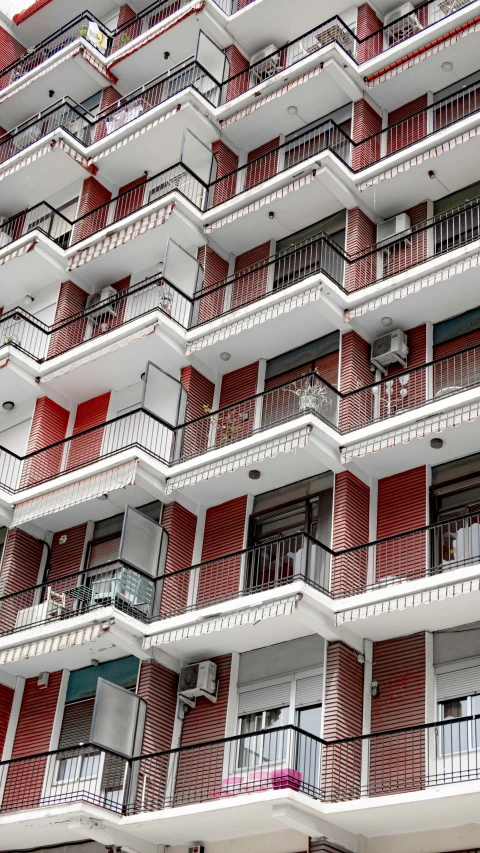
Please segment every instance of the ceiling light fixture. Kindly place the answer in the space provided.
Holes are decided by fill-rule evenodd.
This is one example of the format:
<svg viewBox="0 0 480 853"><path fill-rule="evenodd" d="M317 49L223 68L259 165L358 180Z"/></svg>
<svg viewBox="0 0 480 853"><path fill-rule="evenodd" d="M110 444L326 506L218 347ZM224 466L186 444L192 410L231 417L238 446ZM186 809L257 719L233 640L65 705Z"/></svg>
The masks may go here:
<svg viewBox="0 0 480 853"><path fill-rule="evenodd" d="M453 69L453 63L449 61L445 61L441 66L442 70L447 73L452 71Z"/></svg>
<svg viewBox="0 0 480 853"><path fill-rule="evenodd" d="M443 445L443 440L440 438L432 438L430 441L430 447L433 449L437 450L442 449Z"/></svg>
<svg viewBox="0 0 480 853"><path fill-rule="evenodd" d="M108 494L105 494L98 496L98 499L103 501L108 500Z"/></svg>
<svg viewBox="0 0 480 853"><path fill-rule="evenodd" d="M2 403L2 408L7 411L10 411L14 409L15 405L13 401L6 401Z"/></svg>
<svg viewBox="0 0 480 853"><path fill-rule="evenodd" d="M23 300L23 302L25 305L29 305L33 303L34 301L34 297L31 297L33 296L26 294Z"/></svg>
<svg viewBox="0 0 480 853"><path fill-rule="evenodd" d="M295 105L291 105L287 107L287 113L291 116L297 115L298 113L298 109Z"/></svg>
<svg viewBox="0 0 480 853"><path fill-rule="evenodd" d="M220 359L225 362L230 360L231 356L232 355L228 352L225 351L220 353Z"/></svg>
<svg viewBox="0 0 480 853"><path fill-rule="evenodd" d="M250 479L255 480L259 480L261 476L261 472L257 469L253 469L251 470L250 470L248 475Z"/></svg>
<svg viewBox="0 0 480 853"><path fill-rule="evenodd" d="M268 218L270 219L274 219L275 215L276 214L272 211L271 210L268 214Z"/></svg>
<svg viewBox="0 0 480 853"><path fill-rule="evenodd" d="M392 318L386 316L381 319L381 322L383 326L388 327L392 325Z"/></svg>

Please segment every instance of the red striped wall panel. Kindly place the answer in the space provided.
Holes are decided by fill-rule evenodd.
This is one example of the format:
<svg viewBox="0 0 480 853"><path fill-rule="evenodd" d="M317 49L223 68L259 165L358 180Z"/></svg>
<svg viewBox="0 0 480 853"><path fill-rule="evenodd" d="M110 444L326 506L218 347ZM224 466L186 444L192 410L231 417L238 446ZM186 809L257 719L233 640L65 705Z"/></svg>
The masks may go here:
<svg viewBox="0 0 480 853"><path fill-rule="evenodd" d="M426 93L394 110L388 116L388 126L396 125L387 132L387 154L390 154L407 146L412 144L425 136L428 131L428 121L426 109L428 105L428 97ZM412 115L418 111L423 111L418 115Z"/></svg>
<svg viewBox="0 0 480 853"><path fill-rule="evenodd" d="M217 664L217 676L219 684L218 698L215 704L202 697L197 700L196 707L185 716L181 738L181 746L188 746L207 741L225 738L225 732L231 664L231 655L224 655L211 659ZM176 805L188 802L190 797L195 798L198 790L214 792L220 788L222 779L223 759L224 748L222 742L207 751L202 750L187 752L180 755L178 767L175 800Z"/></svg>
<svg viewBox="0 0 480 853"><path fill-rule="evenodd" d="M223 376L220 397L219 409L226 409L220 412L216 426L216 442L218 446L241 440L251 435L253 431L255 410L255 400L251 399L256 393L258 374L258 361Z"/></svg>
<svg viewBox="0 0 480 853"><path fill-rule="evenodd" d="M380 479L378 485L377 538L389 537L417 529L425 525L427 521L427 486L425 465L392 476ZM376 549L376 580L387 576L400 577L420 577L425 574L427 553L427 534L423 531L387 544Z"/></svg>
<svg viewBox="0 0 480 853"><path fill-rule="evenodd" d="M69 412L46 396L37 400L34 412L27 448L27 453L38 451L65 438L69 416ZM21 480L21 486L25 487L53 476L59 473L63 452L63 445L61 444L25 460Z"/></svg>
<svg viewBox="0 0 480 853"><path fill-rule="evenodd" d="M227 89L226 100L228 101L236 97L246 91L249 87L249 61L238 49L235 45L230 45L225 50L225 54L229 63L229 69L228 73L229 81L227 85Z"/></svg>
<svg viewBox="0 0 480 853"><path fill-rule="evenodd" d="M99 109L99 116L101 116L103 112L108 110L116 101L120 100L122 96L112 85L103 88ZM94 141L97 141L103 138L106 134L106 126L104 121L97 123L95 131Z"/></svg>
<svg viewBox="0 0 480 853"><path fill-rule="evenodd" d="M108 207L105 203L109 202L112 196L110 191L99 182L95 177L91 176L84 181L80 200L78 208L78 214L76 218L81 220L75 225L73 237L73 242L77 242L86 238L103 228L106 224L108 215Z"/></svg>
<svg viewBox="0 0 480 853"><path fill-rule="evenodd" d="M143 206L145 197L145 190L144 185L147 179L146 175L143 175L119 188L118 195L118 199L115 208L114 222L127 216L138 209Z"/></svg>
<svg viewBox="0 0 480 853"><path fill-rule="evenodd" d="M49 562L48 579L50 581L82 571L82 560L84 549L87 530L87 524L85 523L62 531L56 532L53 537ZM64 536L68 537L65 543L61 544L60 540Z"/></svg>
<svg viewBox="0 0 480 853"><path fill-rule="evenodd" d="M233 287L231 306L233 308L250 303L260 298L267 292L267 281L269 268L267 264L270 253L270 240L236 257L235 272L236 277Z"/></svg>
<svg viewBox="0 0 480 853"><path fill-rule="evenodd" d="M14 690L0 683L0 758L1 758L9 722L11 709L14 695Z"/></svg>
<svg viewBox="0 0 480 853"><path fill-rule="evenodd" d="M24 691L12 752L12 758L17 758L44 753L49 750L51 737L61 681L62 671L50 673L48 688L39 688L36 677L26 679ZM20 762L11 766L8 772L2 806L4 810L34 807L38 805L42 790L46 761L44 756L32 762Z"/></svg>
<svg viewBox="0 0 480 853"><path fill-rule="evenodd" d="M69 442L69 446L67 467L70 469L88 464L96 460L101 451L104 429L100 428L92 431ZM107 418L108 408L110 400L110 391L78 405L72 434L75 435L98 425L104 424Z"/></svg>
<svg viewBox="0 0 480 853"><path fill-rule="evenodd" d="M113 42L113 50L121 49L123 47L130 41L137 37L141 32L143 23L141 19L136 21L133 21L131 25L122 30L122 32L114 37ZM136 12L127 4L125 4L120 7L117 23L117 29L128 23L128 21L136 16ZM154 25L151 23L150 27Z"/></svg>
<svg viewBox="0 0 480 853"><path fill-rule="evenodd" d="M341 372L340 387L342 392L346 392L356 390L372 383L374 378L370 368L370 344L352 330L341 337ZM353 395L340 401L339 423L342 430L349 430L353 429L373 416L373 406L374 398L370 391L363 394Z"/></svg>
<svg viewBox="0 0 480 853"><path fill-rule="evenodd" d="M216 291L212 294L201 298L198 311L198 324L206 322L222 313L224 302L225 288L216 289L228 275L229 264L212 249L208 246L203 246L198 251L197 258L204 271L204 275L202 287L202 292L207 292L213 289Z"/></svg>
<svg viewBox="0 0 480 853"><path fill-rule="evenodd" d="M169 539L166 560L165 573L174 572L192 566L194 544L197 521L197 517L177 502L163 506L161 523L169 535ZM190 577L189 571L177 575L170 581L166 580L163 584L160 612L162 616L181 611L186 606Z"/></svg>
<svg viewBox="0 0 480 853"><path fill-rule="evenodd" d="M213 204L217 205L233 197L236 192L238 161L238 157L222 140L218 140L212 144L212 151L217 162L216 179L217 181L215 185Z"/></svg>
<svg viewBox="0 0 480 853"><path fill-rule="evenodd" d="M353 108L352 135L354 143L362 143L356 145L352 150L352 169L358 170L370 165L379 159L381 150L380 141L380 136L371 137L382 129L382 121L381 117L370 105L364 98L354 103Z"/></svg>
<svg viewBox="0 0 480 853"><path fill-rule="evenodd" d="M61 283L55 314L54 325L60 324L85 308L88 294L71 281ZM74 345L82 342L85 338L86 326L86 320L82 318L75 321L56 332L51 334L47 358L52 358L68 350Z"/></svg>
<svg viewBox="0 0 480 853"><path fill-rule="evenodd" d="M6 29L0 26L0 72L25 54L26 50ZM12 72L0 78L0 89L4 89L12 81Z"/></svg>
<svg viewBox="0 0 480 853"><path fill-rule="evenodd" d="M372 679L378 682L378 695L372 698L371 721L371 733L424 724L425 720L425 678L426 666L424 633L373 643L373 656ZM373 791L377 787L379 793L386 789L393 791L412 790L423 787L425 752L425 732L420 730L400 740L395 736L373 739L370 745L370 774Z"/></svg>
<svg viewBox="0 0 480 853"><path fill-rule="evenodd" d="M357 53L357 62L361 63L377 55L383 51L383 33L378 31L382 29L383 23L371 7L367 3L358 7L357 18L357 27L356 34L359 40L362 40L358 46Z"/></svg>
<svg viewBox="0 0 480 853"><path fill-rule="evenodd" d="M372 253L358 260L354 260L356 256L364 253L376 245L376 225L358 208L347 211L347 226L346 245L347 253L352 257L353 261L346 265L345 286L348 292L351 292L368 285L375 281L377 276L377 251Z"/></svg>
<svg viewBox="0 0 480 853"><path fill-rule="evenodd" d="M178 674L153 661L141 663L137 693L147 702L145 725L141 754L146 755L165 750L171 749L177 701ZM160 808L163 801L167 781L168 763L160 764L158 758L154 758L150 761L144 759L140 768L138 789L142 791L143 810L152 810Z"/></svg>
<svg viewBox="0 0 480 853"><path fill-rule="evenodd" d="M241 561L239 556L226 560L217 559L224 556L242 550L243 546L246 518L247 496L243 496L207 509L206 516L201 561L208 563L201 570L198 584L197 603L206 603L212 600L227 599L238 592L239 586Z"/></svg>
<svg viewBox="0 0 480 853"><path fill-rule="evenodd" d="M247 167L245 183L245 190L252 188L274 176L277 172L278 166L278 148L280 141L278 136L248 153L248 163L251 164Z"/></svg>
<svg viewBox="0 0 480 853"><path fill-rule="evenodd" d="M350 471L343 471L335 475L334 488L333 541L333 551L339 551L369 542L369 516L370 488ZM362 590L367 578L368 555L366 548L337 558L332 558L331 577L331 592L335 597Z"/></svg>
<svg viewBox="0 0 480 853"><path fill-rule="evenodd" d="M190 426L186 426L183 432L183 452L189 455L193 455L204 451L208 448L211 423L210 417L206 417L206 408L212 410L214 391L214 384L194 368L190 366L182 369L181 374L181 382L187 392L186 421L196 421ZM198 417L203 419L197 422Z"/></svg>
<svg viewBox="0 0 480 853"><path fill-rule="evenodd" d="M0 587L2 595L8 595L28 589L36 585L38 578L44 545L41 541L31 536L19 527L9 530L6 542L0 577ZM16 599L4 602L0 610L0 628L2 632L12 629L15 624L16 613L20 610L30 606L34 603L33 592L29 592Z"/></svg>
<svg viewBox="0 0 480 853"><path fill-rule="evenodd" d="M340 642L334 642L327 645L327 663L325 677L324 737L327 741L360 735L362 731L363 705L363 665L359 662L355 651ZM345 761L345 751L341 746L328 748L328 760L325 760L322 772L322 785L326 788L328 797L351 798L359 796L361 765L361 741L357 746L348 745L348 761Z"/></svg>

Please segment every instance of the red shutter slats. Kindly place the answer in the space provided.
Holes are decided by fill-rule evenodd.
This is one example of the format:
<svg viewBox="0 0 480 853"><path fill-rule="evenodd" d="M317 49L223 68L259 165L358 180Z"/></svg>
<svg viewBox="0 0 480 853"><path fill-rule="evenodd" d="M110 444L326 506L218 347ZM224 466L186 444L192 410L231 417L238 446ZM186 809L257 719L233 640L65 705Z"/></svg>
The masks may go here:
<svg viewBox="0 0 480 853"><path fill-rule="evenodd" d="M80 437L69 442L68 460L67 467L70 469L96 461L101 451L104 429L95 429ZM107 418L108 409L110 398L110 391L78 405L73 430L73 436L98 425L104 424Z"/></svg>
<svg viewBox="0 0 480 853"><path fill-rule="evenodd" d="M161 523L168 533L169 537L165 573L177 571L192 565L193 553L197 519L194 515L177 502L163 507ZM184 572L163 583L160 612L164 617L170 612L175 613L183 609L186 605L191 572Z"/></svg>

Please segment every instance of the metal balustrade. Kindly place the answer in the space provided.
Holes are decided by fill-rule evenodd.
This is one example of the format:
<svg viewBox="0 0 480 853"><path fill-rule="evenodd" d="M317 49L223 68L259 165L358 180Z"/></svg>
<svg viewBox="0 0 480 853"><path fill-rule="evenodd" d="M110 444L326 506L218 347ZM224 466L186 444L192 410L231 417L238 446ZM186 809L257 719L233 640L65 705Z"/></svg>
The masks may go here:
<svg viewBox="0 0 480 853"><path fill-rule="evenodd" d="M310 372L297 379L215 411L210 411L207 405L205 415L173 428L144 410L139 409L49 446L21 457L0 447L0 487L11 493L53 478L63 471L68 471L105 458L121 450L136 446L141 447L154 457L169 465L227 446L309 414L314 416L342 436L366 425L385 420L405 411L415 410L434 400L444 400L470 388L478 388L480 377L479 347L471 347L457 353L402 372L365 387L344 393L340 392L315 372Z"/></svg>
<svg viewBox="0 0 480 853"><path fill-rule="evenodd" d="M188 88L192 88L200 94L213 106L218 106L220 94L220 86L198 62L189 58L118 100L101 111L96 118L72 99L67 97L16 127L3 134L0 138L0 163L3 163L40 139L61 127L86 148L126 125L165 101Z"/></svg>
<svg viewBox="0 0 480 853"><path fill-rule="evenodd" d="M428 30L438 22L473 4L476 0L428 0L415 7L413 11L387 24L368 36L359 39L339 16L334 16L258 61L224 81L222 85L222 96L224 100L229 100L266 81L327 45L336 43L359 65L383 53L396 45L425 30L428 37ZM0 90L38 67L51 57L80 37L85 39L91 47L106 57L126 47L130 42L165 20L187 4L190 0L158 0L114 30L110 30L88 11L69 22L4 69L0 75ZM236 0L212 0L227 15L233 15L237 10ZM103 44L99 43L89 28L92 24L97 27Z"/></svg>
<svg viewBox="0 0 480 853"><path fill-rule="evenodd" d="M435 787L480 779L480 715L474 714L468 717L394 729L373 734L332 740L317 737L293 725L285 725L144 755L131 759L93 744L85 744L0 762L1 813L81 801L94 804L121 815L160 811L168 807L211 802L239 795L251 795L270 790L297 791L321 801L333 803L426 790Z"/></svg>
<svg viewBox="0 0 480 853"><path fill-rule="evenodd" d="M391 589L408 582L446 574L454 570L480 564L480 512L434 523L406 532L342 550L334 550L304 532L283 537L164 574L154 579L116 559L69 575L46 579L40 584L0 597L0 636L91 612L109 605L145 623L159 621L233 600L240 600L257 593L286 588L299 581L333 599L347 598L373 590Z"/></svg>

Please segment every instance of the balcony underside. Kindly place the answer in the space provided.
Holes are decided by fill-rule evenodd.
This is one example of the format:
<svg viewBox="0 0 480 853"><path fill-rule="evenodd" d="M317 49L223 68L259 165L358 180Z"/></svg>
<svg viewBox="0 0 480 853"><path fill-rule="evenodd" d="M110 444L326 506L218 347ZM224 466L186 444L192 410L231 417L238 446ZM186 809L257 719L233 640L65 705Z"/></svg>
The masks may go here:
<svg viewBox="0 0 480 853"><path fill-rule="evenodd" d="M328 334L337 329L344 330L343 310L329 300L333 289L337 290L327 277L315 275L289 287L269 293L249 305L235 308L218 320L200 325L187 332L188 352L197 354L201 361L213 369L219 370L219 354L227 348L231 358L223 370L229 372L252 362L252 353L261 354L262 358L271 358L284 352L287 339L291 348L301 345L305 342Z"/></svg>
<svg viewBox="0 0 480 853"><path fill-rule="evenodd" d="M298 62L264 83L260 88L255 88L255 95L246 94L237 99L239 111L253 107L248 115L240 115L236 121L225 120L223 128L229 139L235 144L247 151L257 147L271 138L272 128L285 135L299 130L305 125L318 119L320 102L322 115L326 115L343 106L350 100L357 100L362 97L362 89L341 66L346 59L344 54L334 45L327 45L302 62ZM291 116L286 112L289 105L297 106L298 114ZM292 81L299 81L294 87L287 89L287 85ZM276 96L264 101L273 92ZM317 67L324 62L323 70Z"/></svg>
<svg viewBox="0 0 480 853"><path fill-rule="evenodd" d="M251 55L265 46L265 33L268 33L268 41L279 47L309 31L321 22L329 19L337 10L332 10L332 4L326 0L320 0L313 4L308 0L299 0L292 16L292 6L290 0L258 0L246 6L228 21L228 30L236 41L242 45Z"/></svg>
<svg viewBox="0 0 480 853"><path fill-rule="evenodd" d="M348 189L340 184L327 168L316 168L313 157L303 169L301 165L290 171L290 176L280 175L267 186L252 189L226 204L219 206L203 217L213 224L206 226L206 231L225 251L238 255L257 245L270 240L280 240L288 233L293 233L339 210L343 202L345 206ZM350 193L351 198L348 206L354 207L356 203L354 195ZM336 190L343 196L342 201L335 194ZM274 214L274 219L268 218L271 210ZM312 175L316 169L316 178ZM320 154L317 163L321 162Z"/></svg>
<svg viewBox="0 0 480 853"><path fill-rule="evenodd" d="M424 55L424 59L401 68L400 72L386 75L375 85L367 89L379 106L391 111L412 100L427 91L437 91L439 87L448 86L478 70L478 56L480 33L473 28L468 34L457 40L443 42L440 51L432 47L428 56ZM464 23L479 16L480 2L469 3L455 14L442 19L427 29L419 32L389 50L384 52L361 67L362 76L368 76L389 66L418 49L432 43L440 35L445 35ZM452 62L454 67L453 73L443 71L442 64L446 62Z"/></svg>
<svg viewBox="0 0 480 853"><path fill-rule="evenodd" d="M293 828L298 834L298 847L304 840L300 835L323 836L336 843L349 843L349 849L358 849L359 837L364 836L375 851L390 841L400 849L406 828L411 842L413 834L436 830L445 832L444 838L450 850L458 837L475 838L478 846L478 835L472 834L472 817L476 812L480 786L476 780L423 790L329 805L292 790L269 791L230 797L206 803L189 805L124 817L88 803L74 803L16 812L0 816L1 835L0 850L34 847L40 830L43 845L65 842L65 832L69 839L92 839L104 844L131 845L140 853L152 853L160 838L167 844L184 846L194 837L210 843L282 831L290 833ZM426 848L417 845L408 848L416 852ZM421 836L417 842L421 846Z"/></svg>
<svg viewBox="0 0 480 853"><path fill-rule="evenodd" d="M19 24L19 30L21 37L31 44L37 44L51 35L66 24L85 11L86 6L84 0L68 0L68 4L63 0L51 0ZM112 10L111 0L95 0L95 7L94 14L101 19ZM29 7L30 3L26 0L19 6L18 12Z"/></svg>
<svg viewBox="0 0 480 853"><path fill-rule="evenodd" d="M124 94L145 83L147 79L152 79L196 53L199 31L201 30L213 40L221 49L232 43L232 38L203 5L193 0L188 5L183 7L149 31L144 33L125 47L113 54L109 64L110 71L118 77L120 90ZM166 51L168 56L164 57Z"/></svg>
<svg viewBox="0 0 480 853"><path fill-rule="evenodd" d="M41 377L40 383L35 386L48 395L51 388L78 403L111 390L116 391L138 383L148 361L161 365L164 370L176 376L185 364L185 346L181 329L164 314L158 311L152 311L143 317L128 323L116 330L88 341L63 355L47 361L35 370Z"/></svg>
<svg viewBox="0 0 480 853"><path fill-rule="evenodd" d="M62 138L66 145L74 147L75 143L66 133L54 132L23 150L13 158L3 163L0 172L1 210L3 216L14 216L18 211L32 207L79 179L85 179L91 175L83 165L60 146L57 141Z"/></svg>
<svg viewBox="0 0 480 853"><path fill-rule="evenodd" d="M9 304L16 302L20 304L25 295L33 295L58 277L63 277L65 273L65 261L62 257L63 253L50 241L38 232L33 231L27 234L19 239L0 248L0 288L2 295L2 302Z"/></svg>
<svg viewBox="0 0 480 853"><path fill-rule="evenodd" d="M133 214L115 222L68 249L67 272L73 271L82 280L96 287L103 286L139 271L156 267L164 260L165 248L169 237L187 251L196 256L198 248L207 241L198 228L181 213L175 203L178 198L177 193L170 193L154 204L147 205Z"/></svg>
<svg viewBox="0 0 480 853"><path fill-rule="evenodd" d="M412 206L412 201L425 198L435 200L471 184L480 178L479 156L480 140L477 129L479 122L478 113L472 116L411 146L373 166L362 171L357 177L356 183L364 202L374 209L378 215L388 218ZM427 173L434 170L435 179L431 179ZM475 134L469 139L465 137L469 131ZM414 186L415 196L411 195Z"/></svg>
<svg viewBox="0 0 480 853"><path fill-rule="evenodd" d="M218 138L218 132L213 125L205 116L208 108L205 102L193 94L184 92L178 96L174 96L130 123L123 126L103 139L101 145L89 146L88 155L94 165L98 166L102 174L116 186L121 186L139 177L146 171L151 175L158 173L176 161L181 150L184 130L188 129L208 147ZM148 127L144 132L137 134L144 125ZM151 123L159 122L151 127L147 126ZM119 144L123 139L129 140L125 143ZM127 138L136 133L136 138ZM182 109L176 109L180 103ZM98 154L99 147L103 153Z"/></svg>
<svg viewBox="0 0 480 853"><path fill-rule="evenodd" d="M82 48L82 42L77 40L55 54L47 61L8 86L0 95L0 123L3 128L13 128L31 116L51 105L51 100L48 95L49 89L54 91L56 100L69 96L79 103L110 83L108 77L100 72L78 52L75 56L69 55ZM94 49L91 56L102 62L100 55ZM60 62L65 55L69 57Z"/></svg>

